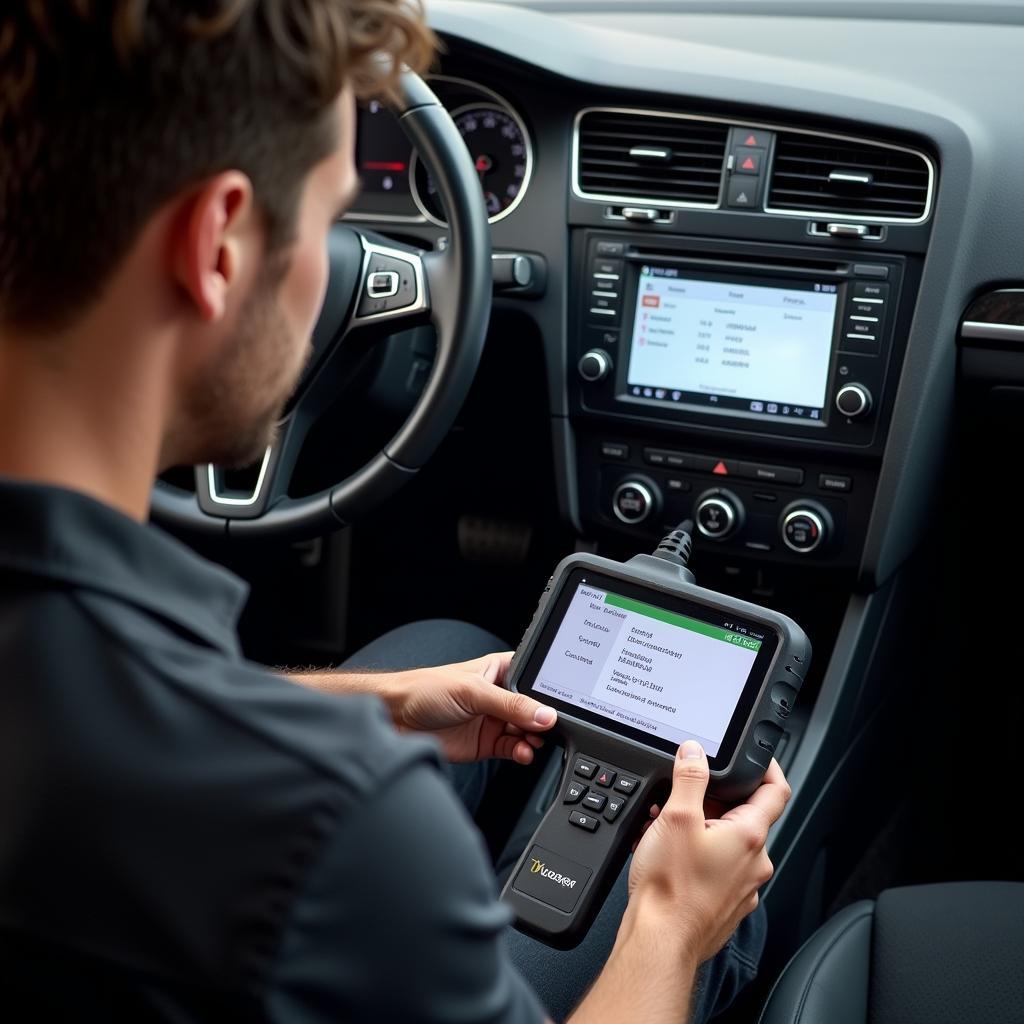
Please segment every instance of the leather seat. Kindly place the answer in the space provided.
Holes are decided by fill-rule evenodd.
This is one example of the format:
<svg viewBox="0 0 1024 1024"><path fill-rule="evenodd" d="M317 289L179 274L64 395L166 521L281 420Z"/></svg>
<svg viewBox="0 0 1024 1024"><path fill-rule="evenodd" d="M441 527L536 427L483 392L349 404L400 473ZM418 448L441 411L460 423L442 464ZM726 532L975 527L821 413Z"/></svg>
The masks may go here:
<svg viewBox="0 0 1024 1024"><path fill-rule="evenodd" d="M865 900L846 907L818 929L791 960L772 989L759 1024L979 1024L1020 1024L1024 1019L1024 882L966 882L898 888L883 892L876 901Z"/></svg>

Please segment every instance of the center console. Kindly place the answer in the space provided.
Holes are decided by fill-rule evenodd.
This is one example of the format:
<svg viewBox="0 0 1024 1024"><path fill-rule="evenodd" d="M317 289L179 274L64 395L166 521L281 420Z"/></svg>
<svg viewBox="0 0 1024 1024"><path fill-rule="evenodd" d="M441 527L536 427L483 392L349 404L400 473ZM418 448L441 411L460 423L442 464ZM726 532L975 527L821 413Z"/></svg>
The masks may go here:
<svg viewBox="0 0 1024 1024"><path fill-rule="evenodd" d="M592 528L653 536L688 515L696 521L698 538L730 552L775 561L856 565L868 517L906 331L909 302L902 301L914 272L904 256L876 250L869 253L721 239L581 229L573 234L572 363L577 371L569 391L576 430L581 520Z"/></svg>

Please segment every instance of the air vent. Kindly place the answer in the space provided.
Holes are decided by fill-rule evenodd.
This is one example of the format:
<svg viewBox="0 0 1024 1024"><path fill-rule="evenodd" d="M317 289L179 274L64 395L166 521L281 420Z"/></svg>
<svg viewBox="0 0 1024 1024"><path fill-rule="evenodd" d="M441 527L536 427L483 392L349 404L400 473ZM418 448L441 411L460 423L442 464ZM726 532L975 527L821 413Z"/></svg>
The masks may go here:
<svg viewBox="0 0 1024 1024"><path fill-rule="evenodd" d="M777 138L767 209L773 212L794 212L858 217L868 219L917 221L926 218L930 204L931 168L925 157L910 151L851 140L808 134L780 133Z"/></svg>
<svg viewBox="0 0 1024 1024"><path fill-rule="evenodd" d="M662 206L718 206L728 130L726 125L686 117L651 114L636 111L607 109L586 111L579 119L576 174L579 194L588 198L655 203Z"/></svg>

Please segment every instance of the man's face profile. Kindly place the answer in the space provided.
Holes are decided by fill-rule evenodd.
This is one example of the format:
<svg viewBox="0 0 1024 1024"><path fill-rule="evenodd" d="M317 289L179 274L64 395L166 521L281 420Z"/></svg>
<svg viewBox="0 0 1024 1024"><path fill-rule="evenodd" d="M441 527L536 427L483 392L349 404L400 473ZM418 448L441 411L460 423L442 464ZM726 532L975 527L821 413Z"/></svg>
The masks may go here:
<svg viewBox="0 0 1024 1024"><path fill-rule="evenodd" d="M303 185L292 241L278 251L264 252L253 284L234 316L225 316L224 335L205 366L200 368L184 399L190 450L196 453L194 460L232 466L245 465L260 457L275 435L277 424L311 354L311 336L323 302L328 279L326 244L331 225L353 195L356 185L354 158L355 111L353 98L346 90L336 105L338 146L311 170Z"/></svg>

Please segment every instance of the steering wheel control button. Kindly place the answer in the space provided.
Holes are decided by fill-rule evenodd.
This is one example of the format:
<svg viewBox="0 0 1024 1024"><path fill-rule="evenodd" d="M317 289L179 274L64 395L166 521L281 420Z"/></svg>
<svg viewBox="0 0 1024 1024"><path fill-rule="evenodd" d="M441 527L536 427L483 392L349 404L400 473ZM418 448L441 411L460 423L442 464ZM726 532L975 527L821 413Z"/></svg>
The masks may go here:
<svg viewBox="0 0 1024 1024"><path fill-rule="evenodd" d="M614 491L612 505L614 514L623 524L632 525L642 523L652 515L656 505L654 485L634 480L629 480L620 484Z"/></svg>
<svg viewBox="0 0 1024 1024"><path fill-rule="evenodd" d="M574 910L592 875L591 869L538 845L534 845L523 862L513 886L515 890L567 914Z"/></svg>
<svg viewBox="0 0 1024 1024"><path fill-rule="evenodd" d="M735 534L742 524L743 516L742 506L737 496L725 491L708 492L697 500L694 513L698 529L703 536L711 540L722 541Z"/></svg>
<svg viewBox="0 0 1024 1024"><path fill-rule="evenodd" d="M826 541L831 525L831 519L827 511L819 505L802 504L784 511L781 524L782 539L789 549L800 554L808 554L818 549Z"/></svg>
<svg viewBox="0 0 1024 1024"><path fill-rule="evenodd" d="M850 419L855 419L865 416L870 412L872 405L872 397L870 392L864 385L857 383L851 383L843 386L837 394L835 402L838 411Z"/></svg>
<svg viewBox="0 0 1024 1024"><path fill-rule="evenodd" d="M589 787L580 782L573 780L567 786L563 800L563 804L574 804L579 802L587 793Z"/></svg>
<svg viewBox="0 0 1024 1024"><path fill-rule="evenodd" d="M615 792L625 795L630 795L635 791L639 784L639 780L633 777L622 775L619 776L614 785Z"/></svg>
<svg viewBox="0 0 1024 1024"><path fill-rule="evenodd" d="M599 819L593 816L580 811L572 811L569 815L569 822L574 825L590 832L595 832L599 824Z"/></svg>
<svg viewBox="0 0 1024 1024"><path fill-rule="evenodd" d="M367 280L367 295L372 298L389 298L397 294L399 287L399 274L395 271L378 271L370 274Z"/></svg>
<svg viewBox="0 0 1024 1024"><path fill-rule="evenodd" d="M607 377L611 370L612 364L610 356L601 349L591 349L582 356L578 365L578 370L581 377L589 383L596 383Z"/></svg>
<svg viewBox="0 0 1024 1024"><path fill-rule="evenodd" d="M415 267L411 262L378 252L371 251L365 284L357 310L357 316L360 317L402 309L417 302L417 277Z"/></svg>
<svg viewBox="0 0 1024 1024"><path fill-rule="evenodd" d="M616 772L606 769L602 769L597 776L596 780L596 784L603 787L608 788L612 786L616 777Z"/></svg>
<svg viewBox="0 0 1024 1024"><path fill-rule="evenodd" d="M604 812L604 819L610 823L614 822L621 812L626 802L624 797L615 795L611 795L608 800L606 808Z"/></svg>
<svg viewBox="0 0 1024 1024"><path fill-rule="evenodd" d="M583 778L592 779L598 766L594 761L584 758L578 758L574 766L574 774Z"/></svg>
<svg viewBox="0 0 1024 1024"><path fill-rule="evenodd" d="M597 793L590 793L583 798L582 806L596 813L600 813L604 809L607 799L605 795Z"/></svg>

